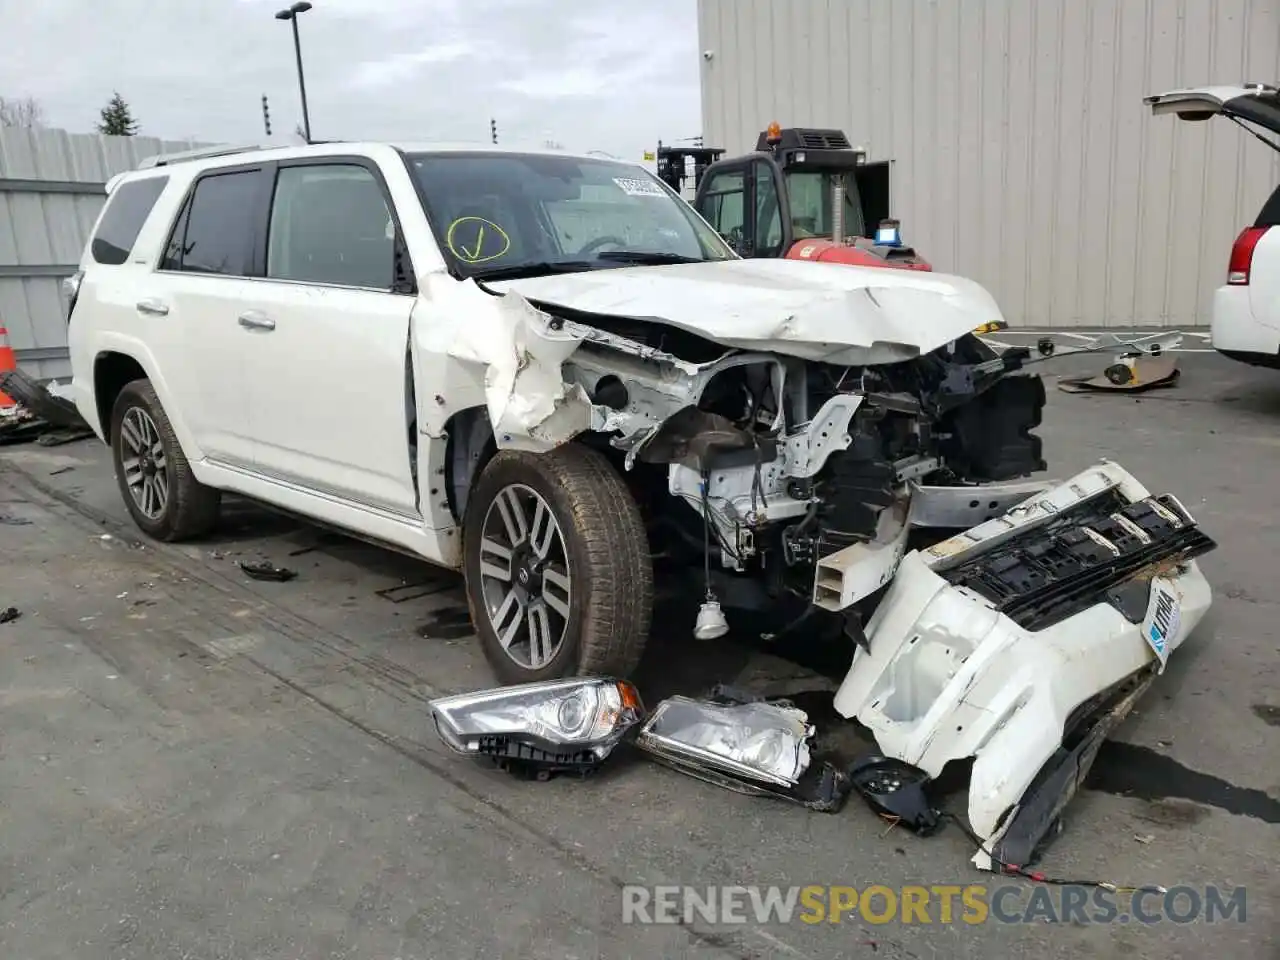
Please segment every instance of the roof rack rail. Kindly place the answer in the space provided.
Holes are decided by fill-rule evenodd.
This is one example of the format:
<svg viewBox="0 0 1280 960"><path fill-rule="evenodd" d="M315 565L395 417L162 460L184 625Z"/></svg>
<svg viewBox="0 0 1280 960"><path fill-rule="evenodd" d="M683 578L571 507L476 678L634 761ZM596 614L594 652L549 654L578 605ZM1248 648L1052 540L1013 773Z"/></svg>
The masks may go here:
<svg viewBox="0 0 1280 960"><path fill-rule="evenodd" d="M244 145L224 145L156 155L146 158L139 163L137 169L146 169L183 162L232 155L266 149L268 148L258 144L248 144Z"/></svg>

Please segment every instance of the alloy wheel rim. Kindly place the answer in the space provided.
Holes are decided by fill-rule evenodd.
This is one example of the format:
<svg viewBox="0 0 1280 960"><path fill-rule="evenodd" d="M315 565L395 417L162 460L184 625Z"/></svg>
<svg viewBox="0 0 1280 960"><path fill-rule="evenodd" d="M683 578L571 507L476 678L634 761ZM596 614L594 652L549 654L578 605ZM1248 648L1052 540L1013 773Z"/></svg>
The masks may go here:
<svg viewBox="0 0 1280 960"><path fill-rule="evenodd" d="M142 408L134 407L127 411L121 423L121 464L126 484L135 505L144 516L152 520L159 520L167 508L170 490L166 456L158 428L150 414Z"/></svg>
<svg viewBox="0 0 1280 960"><path fill-rule="evenodd" d="M527 670L539 670L551 662L563 647L568 628L572 590L565 539L548 501L527 485L513 483L501 489L487 508L482 527L480 551L480 578L485 610L502 649L514 663Z"/></svg>

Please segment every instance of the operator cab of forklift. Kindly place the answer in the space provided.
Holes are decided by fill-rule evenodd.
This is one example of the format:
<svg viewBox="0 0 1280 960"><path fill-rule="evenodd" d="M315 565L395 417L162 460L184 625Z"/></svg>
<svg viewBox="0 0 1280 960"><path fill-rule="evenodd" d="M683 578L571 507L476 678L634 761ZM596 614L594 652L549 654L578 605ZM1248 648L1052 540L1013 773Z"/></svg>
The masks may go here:
<svg viewBox="0 0 1280 960"><path fill-rule="evenodd" d="M707 163L707 153L717 157L724 151L667 149L659 160L660 174L678 190L683 183L686 155L694 160L695 208L742 257L807 259L855 265L929 270L931 266L902 243L897 222L889 218L889 161L869 162L864 150L854 149L843 131L831 129L782 128L775 122L759 135L754 153Z"/></svg>

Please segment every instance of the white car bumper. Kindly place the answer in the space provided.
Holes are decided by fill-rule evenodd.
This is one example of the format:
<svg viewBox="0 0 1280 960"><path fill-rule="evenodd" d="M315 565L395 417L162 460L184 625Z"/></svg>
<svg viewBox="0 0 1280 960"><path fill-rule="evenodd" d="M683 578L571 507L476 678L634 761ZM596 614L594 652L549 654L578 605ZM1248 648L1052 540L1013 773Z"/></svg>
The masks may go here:
<svg viewBox="0 0 1280 960"><path fill-rule="evenodd" d="M859 649L834 701L837 711L870 727L882 752L937 778L948 762L973 758L968 805L969 822L989 851L1009 824L1028 790L1061 746L1074 710L1148 668L1155 673L1203 617L1210 604L1210 588L1193 559L1151 564L1123 580L1149 585L1125 610L1103 598L1053 622L1028 623L1028 613L994 601L967 586L952 584L946 577L1015 536L1045 543L1051 534L1035 532L1057 522L1064 511L1106 495L1135 504L1151 494L1117 464L1103 463L930 550L911 552L899 564L891 587L868 626L869 651ZM981 852L974 861L989 869L989 859ZM1187 536L1200 536L1191 522Z"/></svg>
<svg viewBox="0 0 1280 960"><path fill-rule="evenodd" d="M1251 303L1251 292L1248 286L1223 286L1216 290L1213 296L1211 320L1211 345L1217 350L1235 359L1250 363L1280 366L1280 328L1267 324L1256 318Z"/></svg>

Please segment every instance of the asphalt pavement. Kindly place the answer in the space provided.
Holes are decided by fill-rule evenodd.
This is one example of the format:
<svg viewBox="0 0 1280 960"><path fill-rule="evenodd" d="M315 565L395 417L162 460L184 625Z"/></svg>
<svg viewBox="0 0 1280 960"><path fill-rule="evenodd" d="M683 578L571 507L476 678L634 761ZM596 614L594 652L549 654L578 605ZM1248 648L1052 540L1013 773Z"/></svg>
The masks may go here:
<svg viewBox="0 0 1280 960"><path fill-rule="evenodd" d="M1067 395L1052 387L1057 373L1100 372L1106 358L1057 358L1042 365L1051 393L1042 429L1051 475L1063 477L1108 456L1157 491L1177 494L1220 546L1201 563L1215 590L1215 607L1103 753L1039 870L1056 877L1247 891L1245 917L1183 923L1003 921L896 917L880 923L853 910L838 922L624 924L625 885L925 886L979 884L1016 887L1003 912L1015 915L1042 888L975 872L969 843L955 828L921 840L878 819L856 799L837 815L738 795L626 755L589 781L524 782L449 754L431 730L425 703L435 695L492 686L452 574L234 502L217 534L203 543L168 547L144 540L129 523L100 443L0 448L0 604L22 612L0 635L0 958L76 958L308 958L851 957L1280 957L1274 866L1280 849L1280 692L1276 620L1280 517L1273 481L1280 467L1280 374L1241 366L1210 353L1185 352L1177 388L1138 396ZM727 681L798 694L831 736L859 737L822 708L839 674L821 657L796 664L772 655L741 628L723 643L695 644L687 618L661 615L641 674L646 700ZM236 562L267 558L300 574L287 584L248 580Z"/></svg>

